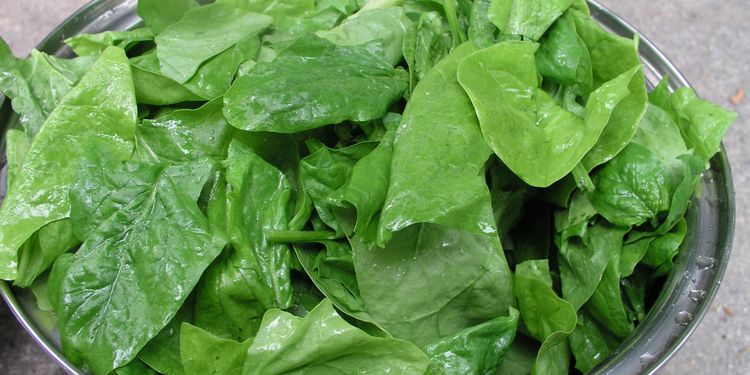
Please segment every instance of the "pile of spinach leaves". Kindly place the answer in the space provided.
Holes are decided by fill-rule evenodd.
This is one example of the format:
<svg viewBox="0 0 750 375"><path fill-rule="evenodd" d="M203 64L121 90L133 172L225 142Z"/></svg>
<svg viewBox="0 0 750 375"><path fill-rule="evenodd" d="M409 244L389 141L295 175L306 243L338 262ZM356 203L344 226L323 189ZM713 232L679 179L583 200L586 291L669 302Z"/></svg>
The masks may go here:
<svg viewBox="0 0 750 375"><path fill-rule="evenodd" d="M65 356L95 374L347 374L358 373L437 374L559 374L588 371L607 357L644 317L686 235L685 213L703 172L736 115L698 98L689 88L670 91L666 79L648 94L635 41L607 33L593 21L583 0L220 0L205 6L190 0L140 0L137 10L145 25L135 30L76 36L65 41L79 57L64 60L35 51L26 59L16 59L0 41L0 90L11 99L20 125L6 133L7 193L0 209L0 278L33 290L41 308L55 315Z"/></svg>

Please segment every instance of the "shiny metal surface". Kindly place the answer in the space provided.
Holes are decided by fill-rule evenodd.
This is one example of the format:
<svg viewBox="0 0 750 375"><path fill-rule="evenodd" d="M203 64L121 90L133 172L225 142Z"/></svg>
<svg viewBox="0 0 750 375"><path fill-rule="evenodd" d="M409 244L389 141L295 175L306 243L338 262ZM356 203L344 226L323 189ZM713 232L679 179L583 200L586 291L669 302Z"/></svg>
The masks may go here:
<svg viewBox="0 0 750 375"><path fill-rule="evenodd" d="M675 262L674 269L667 279L663 290L644 321L628 339L607 359L590 373L595 374L621 374L654 373L671 357L688 338L708 309L720 285L729 257L734 229L734 193L730 170L726 155L723 151L711 161L711 169L703 176L701 196L694 200L688 212L688 235ZM60 56L70 56L71 52L62 42L65 38L82 33L93 33L109 30L126 30L140 23L135 12L137 0L96 0L77 12L40 43L37 49ZM34 298L30 291L17 289L0 280L0 293L18 320L40 346L64 369L71 374L79 375L87 374L70 363L61 355L53 317L37 309ZM670 89L690 85L673 64L647 39L641 36L639 49L648 85L652 87L665 75L670 76ZM605 28L617 34L631 37L638 32L626 22L597 3L590 0L592 16ZM0 128L3 132L14 125L16 120L6 100L0 108ZM4 197L4 167L0 179Z"/></svg>

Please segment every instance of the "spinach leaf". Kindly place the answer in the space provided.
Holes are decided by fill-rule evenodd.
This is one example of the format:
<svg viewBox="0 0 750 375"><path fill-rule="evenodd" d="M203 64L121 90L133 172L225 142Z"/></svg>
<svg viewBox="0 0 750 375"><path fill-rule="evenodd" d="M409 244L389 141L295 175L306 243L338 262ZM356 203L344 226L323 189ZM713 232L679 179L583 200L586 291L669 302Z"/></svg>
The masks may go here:
<svg viewBox="0 0 750 375"><path fill-rule="evenodd" d="M287 210L290 199L291 189L285 176L277 169L265 161L241 141L234 140L230 144L227 158L224 164L226 171L226 181L221 175L215 179L208 206L209 221L215 226L224 228L230 237L230 246L208 269L196 291L196 325L222 337L243 340L255 334L263 312L270 308L290 308L293 295L290 276L291 254L288 245L270 243L264 234L270 230L286 230L289 220Z"/></svg>
<svg viewBox="0 0 750 375"><path fill-rule="evenodd" d="M671 105L676 114L678 124L688 147L695 150L695 154L707 162L712 156L720 151L722 137L736 118L737 114L726 110L712 103L699 99L693 90L688 88L679 88L671 97Z"/></svg>
<svg viewBox="0 0 750 375"><path fill-rule="evenodd" d="M424 352L431 357L431 364L426 374L481 374L492 373L504 359L515 337L519 314L517 310L511 308L509 317L499 317L466 329L456 334L442 338L438 341L423 348Z"/></svg>
<svg viewBox="0 0 750 375"><path fill-rule="evenodd" d="M226 95L224 113L231 125L244 130L293 133L342 122L346 120L365 121L381 118L385 115L390 105L403 94L408 84L407 74L401 69L395 69L369 48L371 44L359 46L339 46L327 40L310 35L297 40L270 63L258 63L245 75L237 79Z"/></svg>
<svg viewBox="0 0 750 375"><path fill-rule="evenodd" d="M456 70L459 62L478 48L473 44L465 44L458 47L430 71L416 87L404 111L401 123L396 131L391 168L390 183L378 230L378 245L384 246L395 232L415 223L434 223L478 233L491 233L495 232L489 193L484 176L484 166L491 152L483 140L475 113L470 101L456 79Z"/></svg>
<svg viewBox="0 0 750 375"><path fill-rule="evenodd" d="M410 79L410 93L414 90L414 86L443 58L449 53L450 47L450 41L444 36L442 28L442 20L437 12L427 12L421 14L418 21L408 28L403 38L403 55L409 67Z"/></svg>
<svg viewBox="0 0 750 375"><path fill-rule="evenodd" d="M288 224L287 209L290 199L291 189L284 175L274 167L263 160L242 143L234 142L230 144L227 159L224 163L228 185L227 189L228 229L231 244L236 248L238 257L232 259L245 281L258 299L266 307L289 308L292 296L289 268L291 254L288 246L269 243L263 234L270 229L285 229Z"/></svg>
<svg viewBox="0 0 750 375"><path fill-rule="evenodd" d="M124 366L117 369L113 370L112 375L156 375L159 373L139 359L136 359Z"/></svg>
<svg viewBox="0 0 750 375"><path fill-rule="evenodd" d="M56 58L32 49L31 55L26 59L15 59L9 46L0 38L0 92L11 99L11 103L14 111L19 114L19 120L28 136L32 138L38 133L47 118L84 74L89 71L96 59L92 57L84 57L68 60Z"/></svg>
<svg viewBox="0 0 750 375"><path fill-rule="evenodd" d="M152 339L143 348L138 354L138 358L151 367L166 375L180 375L185 374L180 351L181 329L184 323L192 320L194 304L191 298L188 298L169 323Z"/></svg>
<svg viewBox="0 0 750 375"><path fill-rule="evenodd" d="M322 241L323 249L316 248L309 245L298 244L294 246L297 257L303 268L315 285L340 311L361 321L375 323L365 307L359 288L355 272L352 255L352 250L349 245L331 241Z"/></svg>
<svg viewBox="0 0 750 375"><path fill-rule="evenodd" d="M68 217L70 212L68 190L74 179L80 162L87 158L88 149L97 146L103 146L112 157L124 159L128 158L132 152L136 114L136 107L127 60L123 50L113 47L104 52L98 61L52 112L35 138L21 166L17 171L0 210L0 278L13 280L17 275L17 250L35 232L48 223Z"/></svg>
<svg viewBox="0 0 750 375"><path fill-rule="evenodd" d="M34 281L38 277L45 271L51 267L54 262L59 256L76 247L80 242L73 233L73 229L71 221L67 219L52 222L40 228L39 231L30 237L19 250L18 255L18 273L13 285L24 287L29 287Z"/></svg>
<svg viewBox="0 0 750 375"><path fill-rule="evenodd" d="M151 31L155 34L159 34L168 27L177 22L184 16L187 11L197 5L196 0L139 0L137 6L137 11L138 15L144 22Z"/></svg>
<svg viewBox="0 0 750 375"><path fill-rule="evenodd" d="M467 32L469 40L473 41L478 46L482 48L486 48L494 44L498 31L497 27L491 21L490 16L491 0L475 0L471 7L471 11L469 16Z"/></svg>
<svg viewBox="0 0 750 375"><path fill-rule="evenodd" d="M361 295L370 316L389 333L396 337L406 339L419 345L429 344L447 335L452 335L469 327L506 314L512 302L511 274L505 261L498 238L494 235L475 233L434 224L420 224L410 226L394 234L393 239L383 248L365 245L355 237L350 239L352 246L355 271ZM458 268L463 272L454 272Z"/></svg>
<svg viewBox="0 0 750 375"><path fill-rule="evenodd" d="M258 34L268 27L272 21L270 17L246 11L223 4L211 4L187 10L182 19L168 27L155 38L161 71L166 76L180 83L184 83L194 76L200 65L246 38Z"/></svg>
<svg viewBox="0 0 750 375"><path fill-rule="evenodd" d="M585 311L615 337L622 340L633 332L634 326L627 313L625 305L623 301L621 290L621 277L619 270L620 253L616 252L609 262L595 291L584 307Z"/></svg>
<svg viewBox="0 0 750 375"><path fill-rule="evenodd" d="M683 162L679 159L683 155L689 154L688 148L682 138L679 128L668 113L657 106L649 104L645 114L631 142L639 144L651 150L654 154L665 166L670 173L673 184L678 184L683 177Z"/></svg>
<svg viewBox="0 0 750 375"><path fill-rule="evenodd" d="M266 375L283 374L349 374L354 372L377 373L391 371L401 374L423 374L429 364L429 360L419 348L408 342L397 339L373 337L350 325L337 314L329 300L325 299L303 319L276 309L270 310L264 315L262 324L255 339L248 350L243 375L262 374ZM322 341L327 345L321 346Z"/></svg>
<svg viewBox="0 0 750 375"><path fill-rule="evenodd" d="M233 128L228 125L222 114L222 99L216 99L196 109L177 110L159 118L151 120L147 119L136 127L136 141L135 158L160 163L177 163L206 158L221 160L225 158Z"/></svg>
<svg viewBox="0 0 750 375"><path fill-rule="evenodd" d="M651 241L643 258L643 263L658 270L651 275L654 277L668 273L672 267L672 260L677 254L681 245L685 238L687 230L687 223L683 217L672 230L655 238Z"/></svg>
<svg viewBox="0 0 750 375"><path fill-rule="evenodd" d="M159 69L159 62L155 51L147 53L131 59L131 66L133 77L133 82L138 103L154 105L167 105L184 102L193 101L199 101L203 99L189 90L183 85L169 78L162 75Z"/></svg>
<svg viewBox="0 0 750 375"><path fill-rule="evenodd" d="M540 42L540 46L536 54L536 62L538 71L544 78L563 86L570 87L577 95L585 95L593 92L593 71L591 59L587 46L578 35L573 18L570 12L566 12L563 16L557 19L546 35Z"/></svg>
<svg viewBox="0 0 750 375"><path fill-rule="evenodd" d="M186 375L242 375L243 368L247 351L253 340L253 336L242 342L221 338L188 323L182 323L180 331L180 353Z"/></svg>
<svg viewBox="0 0 750 375"><path fill-rule="evenodd" d="M650 221L655 224L656 216L661 212L669 210L670 204L671 179L665 167L648 148L632 142L616 157L602 168L594 178L596 190L591 193L591 202L598 212L610 222L618 226L627 227Z"/></svg>
<svg viewBox="0 0 750 375"><path fill-rule="evenodd" d="M517 265L514 278L514 291L518 300L518 306L522 320L531 336L542 343L533 366L532 373L545 374L564 374L568 372L570 351L567 338L575 329L577 318L575 310L569 303L557 296L552 288L552 283L547 260L530 260Z"/></svg>
<svg viewBox="0 0 750 375"><path fill-rule="evenodd" d="M560 246L558 256L563 298L570 303L576 311L591 297L597 288L608 264L615 254L620 252L624 236L628 229L618 228L603 223L599 223L589 227L581 238L575 237L564 241Z"/></svg>
<svg viewBox="0 0 750 375"><path fill-rule="evenodd" d="M340 235L345 233L337 219L334 210L336 206L341 206L343 197L335 193L347 183L357 162L372 152L377 145L375 142L361 142L352 146L341 149L332 149L322 146L316 151L301 160L299 166L300 180L302 187L311 199L321 220Z"/></svg>
<svg viewBox="0 0 750 375"><path fill-rule="evenodd" d="M575 358L575 367L579 370L585 373L590 371L616 349L619 343L616 339L603 329L583 311L579 311L577 324L574 330L569 337L571 351Z"/></svg>
<svg viewBox="0 0 750 375"><path fill-rule="evenodd" d="M49 268L57 257L79 244L73 235L71 223L66 218L43 226L22 245L18 252L18 272L13 284L23 288L30 287L37 277ZM12 129L6 132L7 186L11 186L17 171L21 166L31 145L29 138L23 131Z"/></svg>
<svg viewBox="0 0 750 375"><path fill-rule="evenodd" d="M600 134L609 121L613 108L628 95L627 85L635 71L627 72L602 86L592 93L586 106L585 118L581 119L560 107L548 94L539 88L538 74L534 66L536 45L528 42L508 41L472 54L462 61L458 69L458 80L469 95L479 118L483 136L492 149L509 168L531 186L546 187L568 174L596 143Z"/></svg>
<svg viewBox="0 0 750 375"><path fill-rule="evenodd" d="M404 13L403 8L397 7L385 7L358 13L354 16L349 17L336 27L330 30L316 32L318 36L329 40L339 45L346 46L363 45L373 41L378 41L382 44L383 52L382 58L394 66L402 60L402 47L404 43L404 35L411 26Z"/></svg>
<svg viewBox="0 0 750 375"><path fill-rule="evenodd" d="M376 148L356 162L351 168L351 173L347 181L333 195L334 202L345 202L351 204L356 210L356 223L353 231L366 243L373 243L376 239L376 233L371 233L371 228L376 229L378 224L378 215L385 203L389 182L395 132L395 125L389 125L386 132Z"/></svg>
<svg viewBox="0 0 750 375"><path fill-rule="evenodd" d="M587 171L611 159L621 151L630 141L634 134L647 106L647 93L643 74L637 50L637 39L633 41L604 31L591 17L577 11L570 12L574 19L578 34L588 48L593 70L593 87L597 88L606 83L629 72L629 80L626 84L628 93L612 110L610 118L599 139L583 160L583 165Z"/></svg>
<svg viewBox="0 0 750 375"><path fill-rule="evenodd" d="M127 202L121 209L109 209L103 219L74 256L56 262L50 283L56 285L55 309L60 320L60 332L64 351L82 357L94 374L105 374L131 361L148 341L159 333L175 315L206 268L219 253L225 240L209 230L206 220L195 203L210 172L210 164L204 161L166 167L132 162L124 164L112 160L106 168L83 168L76 186L104 180L108 177L123 176L131 181L127 188L118 190L118 186L102 185L100 189L112 189L98 205L114 208L112 201ZM156 285L148 280L160 280Z"/></svg>
<svg viewBox="0 0 750 375"><path fill-rule="evenodd" d="M86 56L90 55L97 56L107 48L111 46L116 46L121 48L126 51L138 43L146 41L151 41L155 38L151 30L144 28L139 28L128 31L107 31L96 34L82 34L66 39L65 42L78 56Z"/></svg>
<svg viewBox="0 0 750 375"><path fill-rule="evenodd" d="M141 103L161 105L190 101L210 100L220 97L228 90L241 64L256 57L260 46L260 40L255 34L239 41L235 45L213 57L209 59L198 68L195 75L182 84L176 82L170 78L163 76L159 69L159 62L156 52L151 52L132 59L135 86L138 99Z"/></svg>
<svg viewBox="0 0 750 375"><path fill-rule="evenodd" d="M573 0L528 0L524 1L514 0L492 0L489 11L490 20L505 34L522 36L535 41L540 39L545 32L561 14L571 6Z"/></svg>

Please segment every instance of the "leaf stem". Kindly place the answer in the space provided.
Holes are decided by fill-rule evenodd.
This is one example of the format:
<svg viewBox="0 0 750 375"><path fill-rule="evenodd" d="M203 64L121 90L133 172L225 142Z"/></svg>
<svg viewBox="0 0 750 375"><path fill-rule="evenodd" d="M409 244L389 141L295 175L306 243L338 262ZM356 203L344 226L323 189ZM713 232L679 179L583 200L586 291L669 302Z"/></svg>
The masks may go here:
<svg viewBox="0 0 750 375"><path fill-rule="evenodd" d="M308 231L286 230L270 230L265 233L268 241L275 243L300 243L319 242L327 240L333 240L338 238L336 233L328 231Z"/></svg>

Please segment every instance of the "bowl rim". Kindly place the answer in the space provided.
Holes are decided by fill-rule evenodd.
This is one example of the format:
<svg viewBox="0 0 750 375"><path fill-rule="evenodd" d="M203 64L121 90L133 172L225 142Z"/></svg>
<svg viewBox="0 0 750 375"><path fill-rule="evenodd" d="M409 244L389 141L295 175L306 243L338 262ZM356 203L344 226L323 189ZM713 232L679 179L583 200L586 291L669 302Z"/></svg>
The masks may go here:
<svg viewBox="0 0 750 375"><path fill-rule="evenodd" d="M711 254L711 264L707 268L698 258L705 255L696 254L701 250L693 247L687 252L681 251L675 261L675 266L666 280L664 288L649 312L633 333L611 354L589 373L594 374L628 374L636 372L654 374L672 358L692 334L708 310L719 288L729 260L735 228L735 195L730 166L722 143L721 151L711 161L711 182L720 188L714 192L725 199L715 204L721 204L721 209L713 207L714 221L721 224L710 233L715 239ZM52 54L65 57L73 56L72 51L61 42L68 37L82 33L89 33L115 29L126 29L134 26L132 15L136 9L137 0L93 0L79 9L61 23L37 45L37 49ZM639 37L638 51L646 73L652 80L666 75L670 77L669 87L672 91L682 87L691 87L687 79L667 57L647 38L643 36L628 22L595 0L587 0L593 18L608 31L628 38ZM87 375L65 358L49 336L30 315L8 282L0 280L0 294L17 320L39 346L64 370L72 375ZM664 323L674 319L658 309L669 306L668 311L679 305L693 307L683 311L688 313L691 318L685 325L673 322L671 329L665 329ZM4 139L10 104L0 93L0 129L2 145L2 157L0 164L4 172L6 163ZM679 290L677 286L691 284L704 285L705 297L690 304L687 289ZM668 335L663 343L648 337L651 329L659 329ZM700 228L702 222L692 223L691 229ZM670 287L669 293L665 293L666 287ZM0 200L4 198L4 188ZM688 284L691 275L695 276Z"/></svg>

